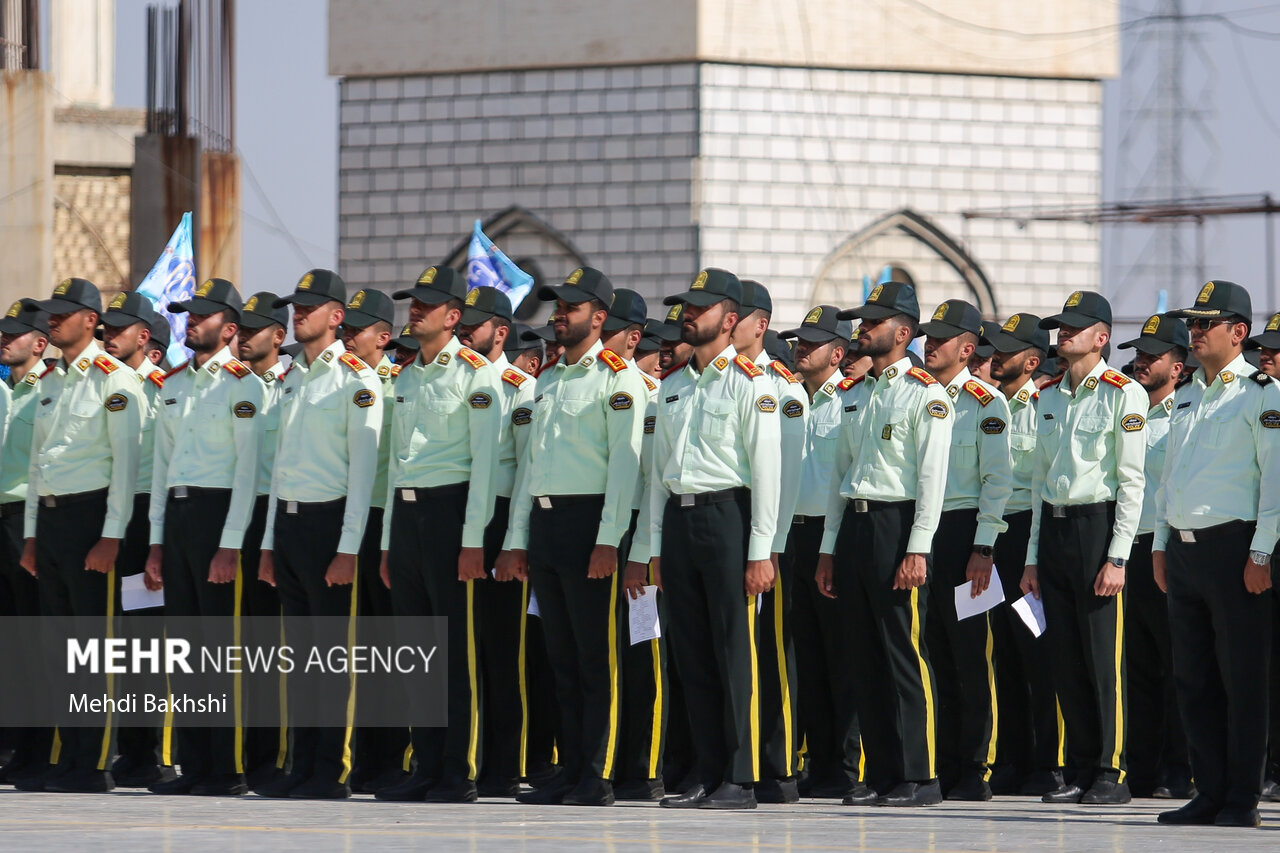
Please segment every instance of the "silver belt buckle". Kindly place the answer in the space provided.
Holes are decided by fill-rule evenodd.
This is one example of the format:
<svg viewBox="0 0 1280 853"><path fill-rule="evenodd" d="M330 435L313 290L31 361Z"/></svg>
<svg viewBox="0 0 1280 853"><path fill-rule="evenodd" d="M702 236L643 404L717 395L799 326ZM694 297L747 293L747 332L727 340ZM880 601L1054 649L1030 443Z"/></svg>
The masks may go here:
<svg viewBox="0 0 1280 853"><path fill-rule="evenodd" d="M1062 506L1051 505L1051 515L1055 518L1066 518L1066 508Z"/></svg>
<svg viewBox="0 0 1280 853"><path fill-rule="evenodd" d="M411 503L416 501L416 490L412 488L401 488L401 497L403 501Z"/></svg>
<svg viewBox="0 0 1280 853"><path fill-rule="evenodd" d="M544 510L550 510L552 507L552 502L550 497L546 496L540 496L535 499L537 502L539 507Z"/></svg>
<svg viewBox="0 0 1280 853"><path fill-rule="evenodd" d="M48 508L55 508L57 504L55 496L51 495L41 496L41 500L44 506Z"/></svg>
<svg viewBox="0 0 1280 853"><path fill-rule="evenodd" d="M695 506L695 494L680 494L680 507L691 507Z"/></svg>
<svg viewBox="0 0 1280 853"><path fill-rule="evenodd" d="M175 499L184 499L188 497L188 488L185 486L175 486L173 490L173 495Z"/></svg>
<svg viewBox="0 0 1280 853"><path fill-rule="evenodd" d="M1191 530L1179 530L1178 534L1181 542L1189 544L1194 544L1196 541L1195 533Z"/></svg>
<svg viewBox="0 0 1280 853"><path fill-rule="evenodd" d="M294 515L298 514L298 501L285 501L285 508L286 514Z"/></svg>
<svg viewBox="0 0 1280 853"><path fill-rule="evenodd" d="M869 510L869 505L867 500L863 499L855 499L852 501L854 510L857 513L867 513Z"/></svg>

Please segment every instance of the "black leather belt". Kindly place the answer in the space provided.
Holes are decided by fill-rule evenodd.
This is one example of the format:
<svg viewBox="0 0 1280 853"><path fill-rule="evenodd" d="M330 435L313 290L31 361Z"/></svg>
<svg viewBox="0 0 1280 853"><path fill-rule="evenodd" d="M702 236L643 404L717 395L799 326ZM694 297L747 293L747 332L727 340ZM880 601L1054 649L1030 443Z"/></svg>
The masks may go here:
<svg viewBox="0 0 1280 853"><path fill-rule="evenodd" d="M825 516L811 516L795 515L793 518L793 525L825 525Z"/></svg>
<svg viewBox="0 0 1280 853"><path fill-rule="evenodd" d="M732 501L736 500L739 496L748 492L746 487L737 487L717 491L692 494L672 494L668 501L682 508L708 505Z"/></svg>
<svg viewBox="0 0 1280 853"><path fill-rule="evenodd" d="M343 497L329 501L319 502L310 502L290 501L282 499L277 499L277 512L289 515L297 515L305 512L331 509L345 504L347 498Z"/></svg>
<svg viewBox="0 0 1280 853"><path fill-rule="evenodd" d="M858 499L848 499L847 504L856 513L863 514L875 510L899 507L904 504L911 503L911 501L881 501Z"/></svg>
<svg viewBox="0 0 1280 853"><path fill-rule="evenodd" d="M1061 519L1066 518L1078 518L1105 515L1114 502L1102 502L1080 505L1057 506L1044 502L1042 509L1042 516Z"/></svg>
<svg viewBox="0 0 1280 853"><path fill-rule="evenodd" d="M457 483L434 487L397 487L394 491L395 497L404 502L413 503L420 499L425 499L433 497L445 497L455 494L459 495L469 490L469 482Z"/></svg>
<svg viewBox="0 0 1280 853"><path fill-rule="evenodd" d="M533 498L534 506L540 509L547 510L602 501L604 494L585 494L583 495L558 495L538 496Z"/></svg>
<svg viewBox="0 0 1280 853"><path fill-rule="evenodd" d="M55 508L96 499L107 495L108 489L104 488L98 490L62 495L47 495L39 497L39 502L42 507Z"/></svg>
<svg viewBox="0 0 1280 853"><path fill-rule="evenodd" d="M227 488L209 488L183 485L171 487L168 493L168 498L176 500L183 500L191 497L225 495L230 494L231 489Z"/></svg>
<svg viewBox="0 0 1280 853"><path fill-rule="evenodd" d="M1187 544L1210 541L1224 535L1234 535L1241 529L1256 528L1256 520L1233 520L1202 528L1194 529L1183 529L1171 528L1170 542L1175 540Z"/></svg>

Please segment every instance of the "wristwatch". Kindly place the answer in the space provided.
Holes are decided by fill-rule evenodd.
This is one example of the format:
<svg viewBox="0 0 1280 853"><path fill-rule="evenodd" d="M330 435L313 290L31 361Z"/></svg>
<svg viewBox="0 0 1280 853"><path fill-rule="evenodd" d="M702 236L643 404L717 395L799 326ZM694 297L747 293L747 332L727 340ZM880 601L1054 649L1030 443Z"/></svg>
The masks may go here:
<svg viewBox="0 0 1280 853"><path fill-rule="evenodd" d="M1249 556L1251 561L1256 564L1264 566L1269 566L1271 561L1271 554L1260 551L1251 551Z"/></svg>
<svg viewBox="0 0 1280 853"><path fill-rule="evenodd" d="M993 555L993 547L989 545L974 545L972 551L976 554L984 558L991 558Z"/></svg>
<svg viewBox="0 0 1280 853"><path fill-rule="evenodd" d="M1118 568L1122 569L1126 568L1127 560L1120 558L1113 558L1109 561Z"/></svg>

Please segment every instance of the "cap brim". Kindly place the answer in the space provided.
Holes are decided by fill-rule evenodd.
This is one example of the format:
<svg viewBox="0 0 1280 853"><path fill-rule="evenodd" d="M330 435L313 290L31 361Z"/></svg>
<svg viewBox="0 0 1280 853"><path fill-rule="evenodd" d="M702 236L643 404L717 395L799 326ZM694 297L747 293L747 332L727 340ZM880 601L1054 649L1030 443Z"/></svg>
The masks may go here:
<svg viewBox="0 0 1280 853"><path fill-rule="evenodd" d="M1160 340L1150 336L1145 336L1118 344L1117 349L1134 349L1142 353L1153 355L1160 355L1174 348L1176 344Z"/></svg>
<svg viewBox="0 0 1280 853"><path fill-rule="evenodd" d="M208 315L227 310L233 310L238 316L240 312L235 310L232 306L202 298L194 298L186 301L170 303L167 307L168 313L194 313L200 315Z"/></svg>
<svg viewBox="0 0 1280 853"><path fill-rule="evenodd" d="M420 344L415 338L401 336L394 339L391 343L393 347L413 350L420 349Z"/></svg>
<svg viewBox="0 0 1280 853"><path fill-rule="evenodd" d="M271 325L279 325L283 327L284 323L271 318L254 313L246 313L241 316L238 325L242 328L255 329L260 329L265 328Z"/></svg>
<svg viewBox="0 0 1280 853"><path fill-rule="evenodd" d="M865 305L837 312L837 318L841 320L856 319L867 319L878 320L900 315L905 316L911 316L902 311L884 306L870 304Z"/></svg>
<svg viewBox="0 0 1280 853"><path fill-rule="evenodd" d="M398 291L393 294L393 299L414 299L425 304L436 305L445 303L454 297L448 292L426 287L414 287L409 289Z"/></svg>
<svg viewBox="0 0 1280 853"><path fill-rule="evenodd" d="M51 314L65 314L80 310L97 310L87 306L68 300L55 297L50 299L36 302L37 307Z"/></svg>
<svg viewBox="0 0 1280 853"><path fill-rule="evenodd" d="M539 340L546 342L554 342L554 331L545 327L541 327L537 329L531 329L521 334L521 340L532 342Z"/></svg>
<svg viewBox="0 0 1280 853"><path fill-rule="evenodd" d="M966 332L978 335L978 332L940 321L930 321L920 325L918 334L943 340L950 339Z"/></svg>
<svg viewBox="0 0 1280 853"><path fill-rule="evenodd" d="M479 325L494 317L501 316L496 313L487 311L473 307L465 307L462 312L460 324L470 326ZM504 318L502 318L512 323L512 318Z"/></svg>
<svg viewBox="0 0 1280 853"><path fill-rule="evenodd" d="M682 340L682 327L670 325L664 323L661 328L653 331L652 336L665 343L674 343Z"/></svg>
<svg viewBox="0 0 1280 853"><path fill-rule="evenodd" d="M391 321L376 316L359 310L347 309L344 314L343 324L355 328L365 328L377 322L381 321L390 323Z"/></svg>
<svg viewBox="0 0 1280 853"><path fill-rule="evenodd" d="M1085 328L1101 322L1106 322L1102 318L1094 317L1078 312L1067 311L1041 319L1037 327L1048 330L1055 329L1065 325L1074 328Z"/></svg>
<svg viewBox="0 0 1280 853"><path fill-rule="evenodd" d="M657 352L661 347L662 341L652 336L644 336L636 347L636 352Z"/></svg>
<svg viewBox="0 0 1280 853"><path fill-rule="evenodd" d="M986 359L990 358L994 355L995 349L993 346L981 344L975 348L975 355L982 359Z"/></svg>
<svg viewBox="0 0 1280 853"><path fill-rule="evenodd" d="M991 346L994 350L1003 353L1014 353L1033 348L1035 344L1020 339L1004 331L1000 330L981 337L981 343Z"/></svg>
<svg viewBox="0 0 1280 853"><path fill-rule="evenodd" d="M541 286L537 292L537 298L541 301L554 301L558 299L570 304L579 304L596 298L596 296L575 286L565 284L555 286L547 285Z"/></svg>
<svg viewBox="0 0 1280 853"><path fill-rule="evenodd" d="M139 323L145 323L150 324L150 321L136 316L126 314L122 312L109 310L101 316L100 321L104 326L109 326L113 328L124 328Z"/></svg>
<svg viewBox="0 0 1280 853"><path fill-rule="evenodd" d="M606 319L602 327L604 331L616 331L633 326L640 326L643 330L644 321L637 321L620 318L609 315Z"/></svg>
<svg viewBox="0 0 1280 853"><path fill-rule="evenodd" d="M812 327L800 327L795 329L786 330L779 333L778 338L785 340L795 338L808 343L823 343L831 341L841 340L841 336L833 332Z"/></svg>
<svg viewBox="0 0 1280 853"><path fill-rule="evenodd" d="M685 303L700 307L708 307L727 299L727 295L701 291L689 291L663 298L663 304L668 306Z"/></svg>
<svg viewBox="0 0 1280 853"><path fill-rule="evenodd" d="M46 331L35 326L23 322L16 317L12 318L7 317L0 320L0 333L16 335L24 334L31 331L36 331L42 334L47 334Z"/></svg>
<svg viewBox="0 0 1280 853"><path fill-rule="evenodd" d="M1272 331L1259 334L1250 338L1248 342L1270 349L1280 349L1280 331ZM0 324L0 331L4 331L3 326Z"/></svg>

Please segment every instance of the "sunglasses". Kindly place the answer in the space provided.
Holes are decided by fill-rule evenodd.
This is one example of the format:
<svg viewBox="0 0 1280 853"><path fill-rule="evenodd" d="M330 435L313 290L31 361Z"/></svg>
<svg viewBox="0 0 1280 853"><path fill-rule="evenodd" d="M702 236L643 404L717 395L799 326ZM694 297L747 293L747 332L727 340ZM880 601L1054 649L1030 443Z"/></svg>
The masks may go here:
<svg viewBox="0 0 1280 853"><path fill-rule="evenodd" d="M1213 328L1220 325L1229 325L1240 321L1234 318L1220 319L1195 318L1185 320L1186 327L1190 330L1208 331Z"/></svg>

